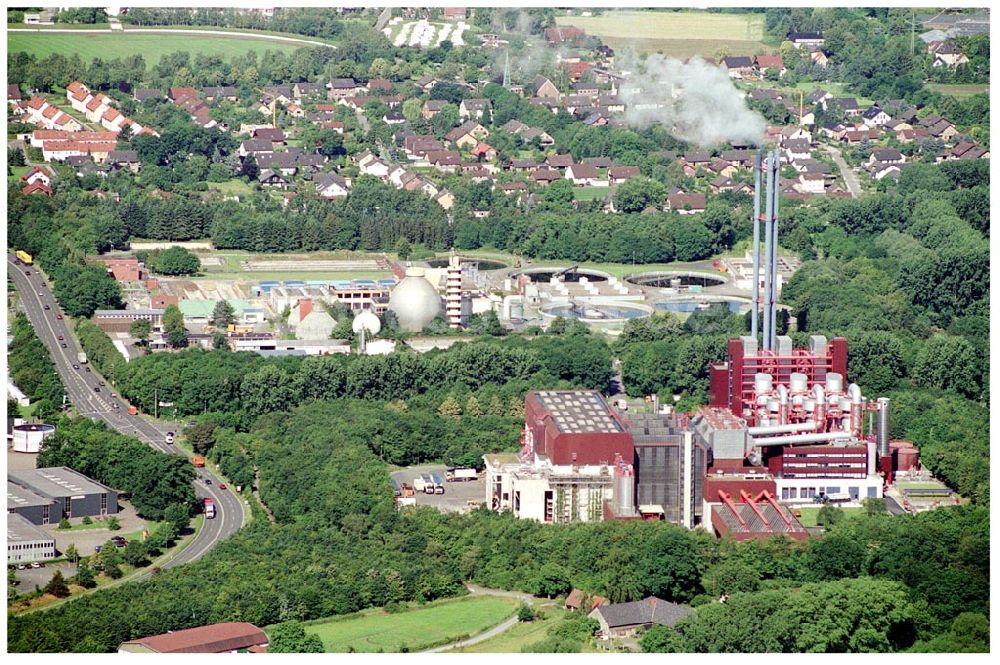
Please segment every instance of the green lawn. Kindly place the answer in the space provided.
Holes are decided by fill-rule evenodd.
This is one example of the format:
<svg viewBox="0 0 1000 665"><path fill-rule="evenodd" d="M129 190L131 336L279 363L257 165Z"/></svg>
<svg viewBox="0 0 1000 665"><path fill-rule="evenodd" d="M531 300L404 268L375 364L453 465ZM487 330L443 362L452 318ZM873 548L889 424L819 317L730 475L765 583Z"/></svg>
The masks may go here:
<svg viewBox="0 0 1000 665"><path fill-rule="evenodd" d="M155 64L164 55L177 51L227 58L255 50L260 56L268 50L290 53L300 46L267 40L239 37L153 34L149 35L122 33L77 34L57 33L8 33L8 53L23 51L41 58L54 53L76 53L85 63L97 58L109 59L137 54L142 54L148 64Z"/></svg>
<svg viewBox="0 0 1000 665"><path fill-rule="evenodd" d="M227 195L249 196L254 191L246 181L238 179L234 179L224 182L213 182L207 183L208 189L220 192Z"/></svg>
<svg viewBox="0 0 1000 665"><path fill-rule="evenodd" d="M574 190L574 199L578 201L591 201L596 199L603 200L611 189L608 187L576 187Z"/></svg>
<svg viewBox="0 0 1000 665"><path fill-rule="evenodd" d="M28 406L19 406L20 417L26 420L30 420L33 416L34 412L36 408L36 403L32 403Z"/></svg>
<svg viewBox="0 0 1000 665"><path fill-rule="evenodd" d="M602 15L593 17L559 16L556 20L559 25L571 25L583 29L587 34L599 36L605 43L617 49L630 46L640 53L660 52L678 58L685 58L697 55L714 58L723 50L732 55L753 55L768 49L764 43L764 21L761 15L742 15L711 13L699 11L662 11L623 10L606 12Z"/></svg>
<svg viewBox="0 0 1000 665"><path fill-rule="evenodd" d="M846 84L842 82L828 81L820 82L805 80L799 82L794 86L788 86L779 82L761 81L755 81L752 85L746 86L747 89L758 88L774 88L787 95L791 90L793 99L798 96L797 92L802 90L805 98L816 89L822 89L837 97L855 97L861 107L873 105L873 100L859 96L848 89ZM809 107L808 99L803 99L805 106Z"/></svg>
<svg viewBox="0 0 1000 665"><path fill-rule="evenodd" d="M820 506L811 506L796 509L800 514L799 519L803 526L810 527L818 526L817 521L819 512L821 508ZM853 516L860 515L864 511L864 507L848 507L842 509L845 514L845 517L849 518Z"/></svg>
<svg viewBox="0 0 1000 665"><path fill-rule="evenodd" d="M430 606L390 615L381 610L367 611L358 616L310 624L305 627L308 633L317 634L322 639L326 652L347 652L349 647L358 652L375 652L381 649L386 652L398 652L404 646L413 651L482 632L512 616L518 606L517 601L507 598L478 596L446 601Z"/></svg>
<svg viewBox="0 0 1000 665"><path fill-rule="evenodd" d="M961 98L970 96L981 93L989 93L989 84L945 84L928 82L924 85L929 89L944 94L950 95Z"/></svg>
<svg viewBox="0 0 1000 665"><path fill-rule="evenodd" d="M900 490L905 489L942 489L947 487L943 483L937 482L914 482L898 481L897 486Z"/></svg>

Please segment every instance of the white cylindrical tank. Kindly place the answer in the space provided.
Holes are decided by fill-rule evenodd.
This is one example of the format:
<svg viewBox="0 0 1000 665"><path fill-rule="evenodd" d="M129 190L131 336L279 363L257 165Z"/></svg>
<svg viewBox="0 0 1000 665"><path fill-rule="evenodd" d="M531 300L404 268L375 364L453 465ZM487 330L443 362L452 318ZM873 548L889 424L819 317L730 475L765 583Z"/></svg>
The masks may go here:
<svg viewBox="0 0 1000 665"><path fill-rule="evenodd" d="M828 373L826 376L826 393L838 393L843 391L843 376L838 373Z"/></svg>
<svg viewBox="0 0 1000 665"><path fill-rule="evenodd" d="M425 271L421 268L410 267L406 271L406 276L391 292L388 307L396 316L401 327L410 332L419 332L443 311L441 299L436 289L424 277Z"/></svg>
<svg viewBox="0 0 1000 665"><path fill-rule="evenodd" d="M39 453L45 439L55 433L55 426L48 424L36 423L34 424L24 424L13 426L12 448L14 452L29 453Z"/></svg>
<svg viewBox="0 0 1000 665"><path fill-rule="evenodd" d="M758 395L771 392L773 381L773 379L771 375L763 373L756 373L754 381L755 391Z"/></svg>
<svg viewBox="0 0 1000 665"><path fill-rule="evenodd" d="M778 399L772 398L767 400L766 408L768 412L776 414L779 412L780 404Z"/></svg>
<svg viewBox="0 0 1000 665"><path fill-rule="evenodd" d="M790 390L794 393L799 393L807 391L807 375L800 373L791 373L789 380L789 384Z"/></svg>

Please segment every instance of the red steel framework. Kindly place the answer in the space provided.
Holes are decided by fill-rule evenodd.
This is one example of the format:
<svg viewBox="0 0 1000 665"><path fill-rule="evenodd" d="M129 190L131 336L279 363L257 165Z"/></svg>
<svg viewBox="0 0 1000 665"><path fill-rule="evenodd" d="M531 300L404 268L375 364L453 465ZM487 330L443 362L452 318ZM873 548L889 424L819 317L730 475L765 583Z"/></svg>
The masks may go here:
<svg viewBox="0 0 1000 665"><path fill-rule="evenodd" d="M731 339L728 344L729 362L712 365L710 376L711 402L712 406L730 409L734 414L747 419L748 425L756 425L754 410L756 394L755 389L755 374L760 373L771 375L775 385L788 384L792 373L800 373L806 375L809 391L817 384L824 384L828 373L839 373L846 382L847 364L847 339L834 337L827 345L825 354L815 354L804 348L793 349L790 355L780 355L775 351L763 350L754 355L744 355L744 345L742 339Z"/></svg>

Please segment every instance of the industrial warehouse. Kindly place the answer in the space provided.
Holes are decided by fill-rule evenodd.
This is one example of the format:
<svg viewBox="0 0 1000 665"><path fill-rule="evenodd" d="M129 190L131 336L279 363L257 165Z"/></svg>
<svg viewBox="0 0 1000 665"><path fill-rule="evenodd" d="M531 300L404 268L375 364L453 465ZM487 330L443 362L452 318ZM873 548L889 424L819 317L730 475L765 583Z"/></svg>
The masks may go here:
<svg viewBox="0 0 1000 665"><path fill-rule="evenodd" d="M55 558L55 539L19 514L9 513L7 517L7 565L29 562L40 561Z"/></svg>
<svg viewBox="0 0 1000 665"><path fill-rule="evenodd" d="M41 525L59 522L62 518L87 517L104 517L118 513L117 491L66 467L50 467L17 471L8 471L8 514L17 513L32 523Z"/></svg>

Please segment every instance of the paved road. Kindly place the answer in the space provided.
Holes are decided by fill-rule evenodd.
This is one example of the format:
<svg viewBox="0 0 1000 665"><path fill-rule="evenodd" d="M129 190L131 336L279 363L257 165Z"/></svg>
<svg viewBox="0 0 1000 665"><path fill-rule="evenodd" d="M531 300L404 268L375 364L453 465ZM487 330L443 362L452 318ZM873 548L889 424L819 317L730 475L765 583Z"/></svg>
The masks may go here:
<svg viewBox="0 0 1000 665"><path fill-rule="evenodd" d="M856 198L860 196L862 192L860 181L856 172L852 170L843 158L840 150L832 146L824 144L824 148L833 159L838 167L845 182L847 188L852 197Z"/></svg>
<svg viewBox="0 0 1000 665"><path fill-rule="evenodd" d="M17 263L13 254L7 253L8 274L16 286L21 304L40 340L46 345L66 390L67 398L82 416L102 421L118 432L134 437L167 454L187 455L182 449L165 443L165 433L174 426L155 422L142 416L127 416L128 402L113 395L114 387L98 385L103 379L92 366L88 373L85 366L74 369L80 347L67 321L56 318L60 308L37 266L26 267ZM249 509L231 489L223 490L218 489L219 479L206 469L198 469L194 492L200 498L211 497L217 506L217 517L204 523L202 530L183 552L164 566L171 567L195 561L242 527L249 517ZM213 485L206 485L205 479L211 480ZM28 269L30 276L24 274Z"/></svg>

